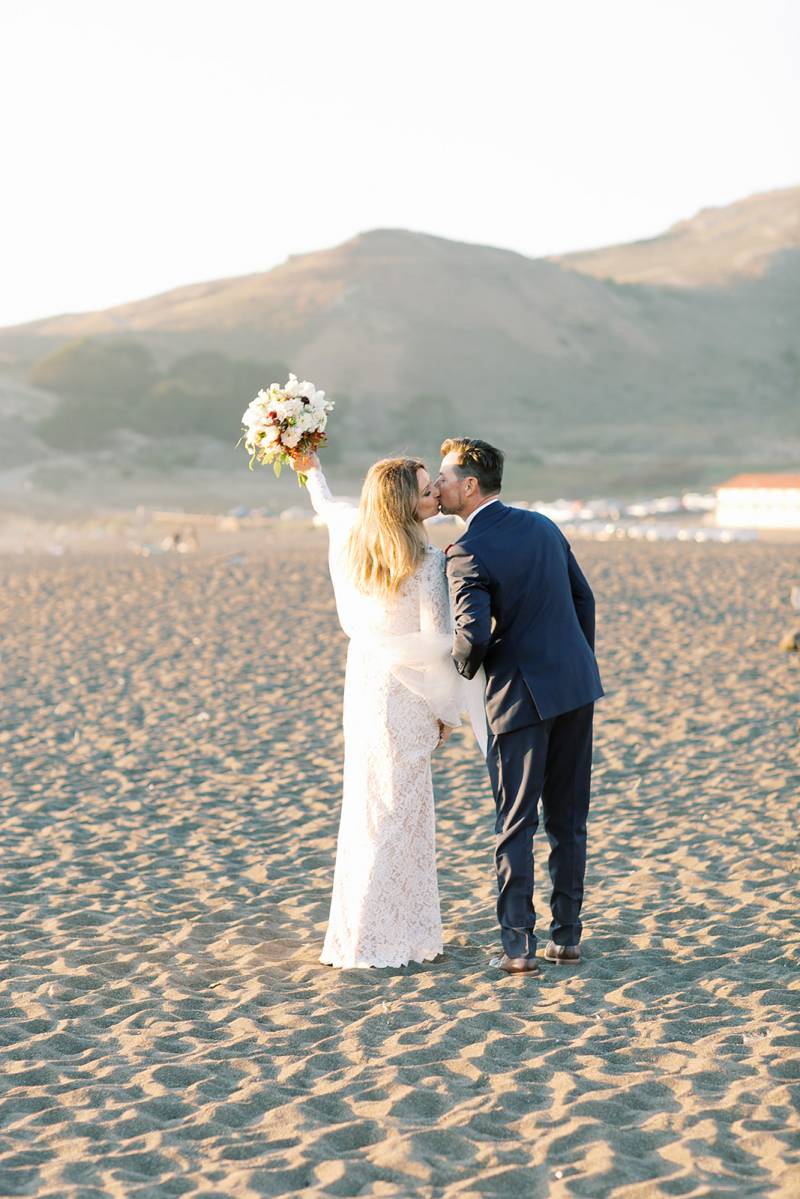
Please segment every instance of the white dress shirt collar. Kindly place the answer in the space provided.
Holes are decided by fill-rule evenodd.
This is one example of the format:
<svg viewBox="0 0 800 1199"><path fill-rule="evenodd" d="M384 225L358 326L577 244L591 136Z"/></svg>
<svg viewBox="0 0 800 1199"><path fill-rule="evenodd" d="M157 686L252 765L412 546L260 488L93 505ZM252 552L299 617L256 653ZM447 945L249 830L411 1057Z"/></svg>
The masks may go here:
<svg viewBox="0 0 800 1199"><path fill-rule="evenodd" d="M473 511L466 519L466 527L469 528L469 526L475 516L493 503L497 502L499 498L498 496L493 496L485 501L475 509Z"/></svg>

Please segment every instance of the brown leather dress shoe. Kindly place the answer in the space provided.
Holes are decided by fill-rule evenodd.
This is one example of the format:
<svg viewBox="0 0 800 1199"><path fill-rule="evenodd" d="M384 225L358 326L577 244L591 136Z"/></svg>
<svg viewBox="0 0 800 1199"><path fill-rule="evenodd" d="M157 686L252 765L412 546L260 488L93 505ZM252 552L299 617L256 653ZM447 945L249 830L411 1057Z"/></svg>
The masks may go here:
<svg viewBox="0 0 800 1199"><path fill-rule="evenodd" d="M502 955L494 957L490 960L490 966L497 968L509 974L540 974L540 968L535 959L525 957L511 958L504 953Z"/></svg>
<svg viewBox="0 0 800 1199"><path fill-rule="evenodd" d="M561 965L576 965L580 963L581 957L580 945L566 946L558 945L552 941L549 941L544 951L544 959L549 962Z"/></svg>

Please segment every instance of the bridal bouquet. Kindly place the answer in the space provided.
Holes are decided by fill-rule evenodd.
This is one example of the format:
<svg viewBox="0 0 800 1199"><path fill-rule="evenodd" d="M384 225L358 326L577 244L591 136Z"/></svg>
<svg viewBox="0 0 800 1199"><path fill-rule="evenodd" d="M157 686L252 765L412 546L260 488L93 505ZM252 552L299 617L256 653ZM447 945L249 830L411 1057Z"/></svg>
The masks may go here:
<svg viewBox="0 0 800 1199"><path fill-rule="evenodd" d="M290 374L288 381L282 386L274 383L266 390L262 389L250 403L242 418L243 434L241 439L250 455L249 469L253 470L253 461L273 465L276 476L280 475L282 466L288 466L292 459L315 451L327 441L325 431L328 414L334 407L333 401L326 400L324 391L316 389L313 383L306 381L299 382L294 374ZM298 479L301 486L307 482L306 476L299 472Z"/></svg>

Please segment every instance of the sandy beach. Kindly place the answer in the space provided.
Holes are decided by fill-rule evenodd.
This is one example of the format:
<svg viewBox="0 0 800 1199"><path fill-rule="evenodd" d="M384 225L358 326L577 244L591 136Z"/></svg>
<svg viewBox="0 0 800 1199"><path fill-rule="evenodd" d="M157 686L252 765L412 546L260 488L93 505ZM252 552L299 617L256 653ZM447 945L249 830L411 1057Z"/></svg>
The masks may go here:
<svg viewBox="0 0 800 1199"><path fill-rule="evenodd" d="M294 1196L640 1198L675 1196L790 1199L800 1193L800 1004L797 831L800 784L800 658L777 648L793 621L787 594L798 578L796 546L586 543L575 546L600 605L598 651L608 696L598 707L583 964L573 972L543 964L540 978L500 977L486 965L495 948L492 795L470 733L457 733L435 761L440 883L446 948L440 961L403 970L338 972L318 964L332 877L341 777L339 710L345 652L327 576L324 534L304 530L295 537L266 534L237 551L141 558L121 553L2 559L2 802L0 1195L57 1199ZM537 836L537 907L543 932L547 927L546 842Z"/></svg>

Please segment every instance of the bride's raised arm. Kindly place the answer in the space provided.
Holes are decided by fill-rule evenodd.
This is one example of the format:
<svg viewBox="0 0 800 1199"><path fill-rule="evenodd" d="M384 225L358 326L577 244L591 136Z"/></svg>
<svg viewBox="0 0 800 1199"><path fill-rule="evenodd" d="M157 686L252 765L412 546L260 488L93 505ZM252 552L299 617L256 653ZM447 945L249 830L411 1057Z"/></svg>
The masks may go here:
<svg viewBox="0 0 800 1199"><path fill-rule="evenodd" d="M307 480L307 490L314 510L327 526L333 541L344 535L350 529L357 511L355 506L347 502L335 500L331 492L321 467L319 457L315 453L298 457L292 461L292 468L296 473L305 475Z"/></svg>

